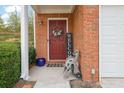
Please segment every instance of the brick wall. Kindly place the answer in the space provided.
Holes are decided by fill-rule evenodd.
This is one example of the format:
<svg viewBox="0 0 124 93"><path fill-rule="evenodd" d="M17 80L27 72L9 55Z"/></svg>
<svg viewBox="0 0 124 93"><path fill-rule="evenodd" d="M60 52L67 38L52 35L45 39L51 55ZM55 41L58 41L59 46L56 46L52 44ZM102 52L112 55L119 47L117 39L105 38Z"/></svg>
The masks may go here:
<svg viewBox="0 0 124 93"><path fill-rule="evenodd" d="M71 33L72 29L72 25L71 27L72 23L72 18L71 14L36 14L36 19L35 17L36 21L36 55L37 59L39 57L45 57L47 60L48 58L47 54L48 56L47 52L48 54L47 47L48 49L47 44L47 19L50 18L68 18L68 28ZM40 26L38 23L41 19L43 22L42 26L41 24Z"/></svg>
<svg viewBox="0 0 124 93"><path fill-rule="evenodd" d="M99 78L98 77L99 70L98 61L98 41L99 19L98 21L99 17L99 6L76 6L76 7L73 14L73 30L74 44L74 48L79 50L80 52L80 59L79 59L81 71L83 76L82 79L85 80L93 80L98 81ZM91 74L91 70L94 69L95 69L96 74L93 77Z"/></svg>

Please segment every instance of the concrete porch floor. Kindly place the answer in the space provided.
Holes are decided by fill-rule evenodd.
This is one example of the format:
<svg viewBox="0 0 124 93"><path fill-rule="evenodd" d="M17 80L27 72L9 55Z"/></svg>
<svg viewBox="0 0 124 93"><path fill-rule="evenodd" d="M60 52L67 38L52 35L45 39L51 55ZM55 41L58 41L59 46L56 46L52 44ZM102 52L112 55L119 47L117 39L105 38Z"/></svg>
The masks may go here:
<svg viewBox="0 0 124 93"><path fill-rule="evenodd" d="M124 78L102 78L101 81L101 86L104 88L124 88Z"/></svg>
<svg viewBox="0 0 124 93"><path fill-rule="evenodd" d="M31 68L30 71L30 76L29 81L36 81L36 85L35 83L34 88L70 88L70 85L69 80L76 79L72 76L71 78L67 79L66 80L63 76L63 71L64 67L45 67L47 66L41 67L35 66Z"/></svg>

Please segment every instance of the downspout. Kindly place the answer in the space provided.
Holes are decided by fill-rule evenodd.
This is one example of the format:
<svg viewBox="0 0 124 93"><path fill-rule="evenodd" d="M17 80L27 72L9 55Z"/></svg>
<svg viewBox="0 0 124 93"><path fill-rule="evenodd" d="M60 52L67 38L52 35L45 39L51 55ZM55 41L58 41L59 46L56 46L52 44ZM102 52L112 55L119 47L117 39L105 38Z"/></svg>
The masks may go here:
<svg viewBox="0 0 124 93"><path fill-rule="evenodd" d="M36 31L35 26L36 28L36 22L35 17L36 19L35 15L35 11L33 11L33 20L34 32L34 48L36 52Z"/></svg>

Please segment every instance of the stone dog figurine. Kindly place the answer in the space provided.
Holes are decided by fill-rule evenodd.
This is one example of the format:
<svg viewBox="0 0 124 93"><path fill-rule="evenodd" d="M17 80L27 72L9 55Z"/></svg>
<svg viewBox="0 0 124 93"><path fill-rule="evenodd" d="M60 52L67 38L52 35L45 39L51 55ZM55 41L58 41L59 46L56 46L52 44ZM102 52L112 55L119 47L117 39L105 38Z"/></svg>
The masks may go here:
<svg viewBox="0 0 124 93"><path fill-rule="evenodd" d="M79 56L79 51L77 50L75 50L72 57L68 57L66 60L66 62L64 68L64 77L67 77L65 78L69 77L70 74L72 74L77 78L81 78L81 74L79 68L78 60Z"/></svg>

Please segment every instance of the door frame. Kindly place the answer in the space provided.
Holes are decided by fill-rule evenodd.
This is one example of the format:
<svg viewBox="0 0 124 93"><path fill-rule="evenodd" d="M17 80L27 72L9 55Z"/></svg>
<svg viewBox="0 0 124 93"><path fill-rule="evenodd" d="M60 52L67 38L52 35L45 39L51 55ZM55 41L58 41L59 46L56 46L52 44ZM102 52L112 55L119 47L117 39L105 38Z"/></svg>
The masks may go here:
<svg viewBox="0 0 124 93"><path fill-rule="evenodd" d="M68 18L48 18L47 21L47 57L48 61L55 61L53 62L57 61L61 61L59 62L64 61L66 60L50 60L50 55L49 51L50 53L49 48L49 21L52 20L66 20L66 32L68 32Z"/></svg>
<svg viewBox="0 0 124 93"><path fill-rule="evenodd" d="M99 9L99 35L98 33L99 37L98 35L99 41L99 46L98 44L99 48L98 50L99 52L99 58L98 63L99 61L99 68L98 66L99 72L99 80L101 85L102 85L101 82L102 82L102 78L101 75L102 77L101 72L101 65L102 67L101 62L101 42L100 44L101 38L101 28L102 30L101 25L101 12L102 8L101 10L102 6L100 4Z"/></svg>

